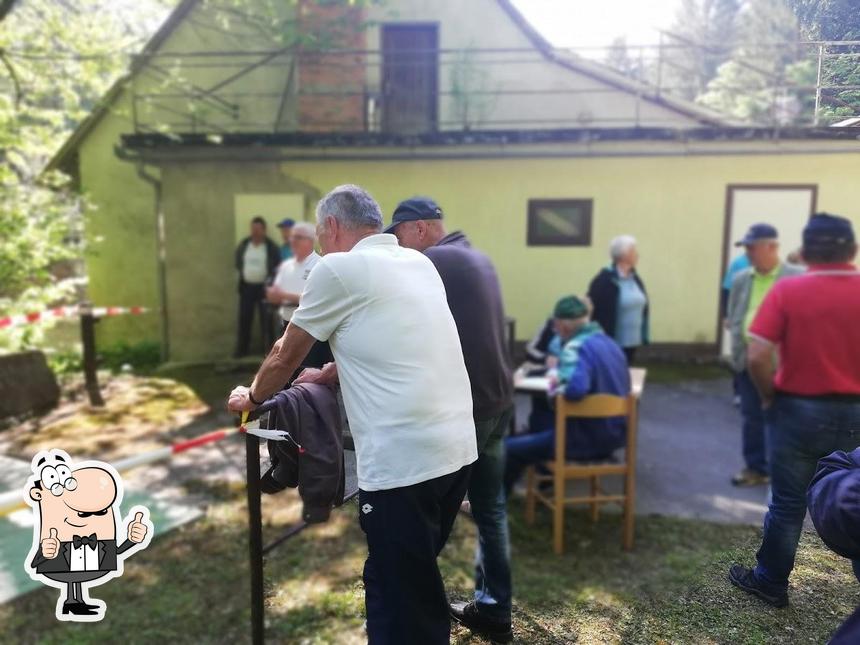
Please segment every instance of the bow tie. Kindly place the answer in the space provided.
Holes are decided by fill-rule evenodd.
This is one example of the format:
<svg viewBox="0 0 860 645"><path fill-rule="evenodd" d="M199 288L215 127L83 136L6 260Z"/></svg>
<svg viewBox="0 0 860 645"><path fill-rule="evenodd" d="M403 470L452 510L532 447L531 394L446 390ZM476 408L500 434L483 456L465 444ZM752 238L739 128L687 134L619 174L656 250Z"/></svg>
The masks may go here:
<svg viewBox="0 0 860 645"><path fill-rule="evenodd" d="M76 549L83 545L88 546L94 548L98 545L98 540L95 533L91 533L89 536L85 536L73 535L73 545Z"/></svg>

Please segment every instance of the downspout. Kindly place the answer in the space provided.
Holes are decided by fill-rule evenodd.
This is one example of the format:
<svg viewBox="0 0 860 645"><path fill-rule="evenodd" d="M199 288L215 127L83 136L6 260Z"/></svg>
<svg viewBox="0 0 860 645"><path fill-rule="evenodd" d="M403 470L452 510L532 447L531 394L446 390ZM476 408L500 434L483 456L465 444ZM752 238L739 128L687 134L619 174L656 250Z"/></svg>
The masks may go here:
<svg viewBox="0 0 860 645"><path fill-rule="evenodd" d="M138 157L129 153L120 146L115 146L115 153L119 159L135 164L137 175L144 181L153 187L154 195L157 259L160 326L160 356L163 363L169 361L170 351L170 345L168 329L168 314L166 264L166 245L165 220L163 207L162 184L160 179L146 171L144 162Z"/></svg>

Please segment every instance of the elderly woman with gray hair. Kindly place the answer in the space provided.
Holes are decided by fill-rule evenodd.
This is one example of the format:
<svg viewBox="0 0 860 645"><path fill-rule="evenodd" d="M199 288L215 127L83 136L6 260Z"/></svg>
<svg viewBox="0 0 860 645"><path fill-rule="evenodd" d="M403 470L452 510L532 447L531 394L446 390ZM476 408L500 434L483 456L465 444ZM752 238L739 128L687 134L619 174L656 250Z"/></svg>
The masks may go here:
<svg viewBox="0 0 860 645"><path fill-rule="evenodd" d="M628 235L615 237L609 245L611 265L602 269L595 277L589 286L588 295L593 304L592 319L600 324L604 331L622 347L629 363L633 362L637 348L649 342L649 309L647 293L644 285L636 270L639 257L635 238Z"/></svg>

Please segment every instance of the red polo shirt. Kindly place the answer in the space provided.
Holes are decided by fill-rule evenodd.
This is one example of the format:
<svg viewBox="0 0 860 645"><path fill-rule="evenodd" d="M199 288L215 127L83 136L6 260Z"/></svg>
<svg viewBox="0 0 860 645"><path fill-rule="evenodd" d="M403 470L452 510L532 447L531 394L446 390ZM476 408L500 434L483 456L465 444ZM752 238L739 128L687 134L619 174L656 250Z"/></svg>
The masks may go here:
<svg viewBox="0 0 860 645"><path fill-rule="evenodd" d="M852 264L810 266L807 274L781 279L769 291L749 329L749 335L779 346L779 366L775 379L775 388L784 393L805 396L839 394L860 395L860 271Z"/></svg>

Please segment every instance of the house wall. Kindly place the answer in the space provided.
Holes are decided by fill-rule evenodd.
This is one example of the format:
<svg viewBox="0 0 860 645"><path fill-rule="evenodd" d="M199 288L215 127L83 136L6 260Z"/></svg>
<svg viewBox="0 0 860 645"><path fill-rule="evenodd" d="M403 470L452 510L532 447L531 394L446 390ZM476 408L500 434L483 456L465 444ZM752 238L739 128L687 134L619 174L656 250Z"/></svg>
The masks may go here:
<svg viewBox="0 0 860 645"><path fill-rule="evenodd" d="M475 245L489 254L498 268L508 313L517 319L517 337L527 339L548 315L555 300L562 294L584 292L596 271L608 262L606 249L611 237L626 232L639 238L642 274L651 295L654 343L714 343L716 339L718 287L721 270L726 186L735 183L818 184L818 208L851 216L860 226L860 188L855 181L858 157L848 154L797 156L753 155L720 156L408 161L316 162L207 162L168 164L163 168L168 241L168 288L173 361L227 357L234 343L236 297L232 263L234 193L325 191L340 183L351 182L367 187L380 202L387 219L398 201L414 194L432 194L444 208L449 229L464 229ZM526 247L526 211L529 198L593 198L593 244L589 247Z"/></svg>
<svg viewBox="0 0 860 645"><path fill-rule="evenodd" d="M86 264L89 281L87 291L89 299L96 306L130 306L141 305L155 309L158 305L155 211L155 195L152 187L138 177L135 165L118 160L113 151L121 133L129 131L127 95L122 95L115 103L111 111L102 118L99 124L81 144L79 159L81 190L96 207L88 216L86 227L88 244ZM96 328L100 345L123 341L158 340L160 325L157 312L139 316L123 316L102 320ZM151 173L158 174L158 168L148 168Z"/></svg>
<svg viewBox="0 0 860 645"><path fill-rule="evenodd" d="M696 120L654 103L637 100L633 94L581 73L577 73L549 61L536 49L523 30L495 0L469 0L467 11L462 0L390 0L379 6L366 9L372 22L439 23L440 50L513 50L508 52L441 53L439 115L441 130L458 130L467 125L473 129L534 129L560 127L629 127L635 124L658 127L691 127L697 125ZM372 26L367 31L368 46L372 51L381 49L380 29ZM371 88L380 87L379 67L369 67L368 83ZM456 78L460 83L463 93L452 95ZM521 94L493 94L504 90L515 90Z"/></svg>

